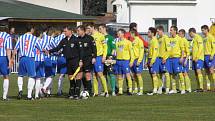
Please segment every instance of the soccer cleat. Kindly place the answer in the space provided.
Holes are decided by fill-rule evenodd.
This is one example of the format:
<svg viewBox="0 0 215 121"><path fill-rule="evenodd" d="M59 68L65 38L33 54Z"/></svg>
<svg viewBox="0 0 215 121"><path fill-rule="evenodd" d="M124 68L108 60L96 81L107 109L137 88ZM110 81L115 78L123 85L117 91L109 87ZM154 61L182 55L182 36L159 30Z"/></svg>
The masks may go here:
<svg viewBox="0 0 215 121"><path fill-rule="evenodd" d="M94 92L93 97L98 97L98 94L95 94Z"/></svg>
<svg viewBox="0 0 215 121"><path fill-rule="evenodd" d="M114 92L112 92L112 96L116 96L116 93Z"/></svg>
<svg viewBox="0 0 215 121"><path fill-rule="evenodd" d="M69 96L69 99L74 99L74 96Z"/></svg>
<svg viewBox="0 0 215 121"><path fill-rule="evenodd" d="M35 99L33 98L28 98L25 100L33 101Z"/></svg>
<svg viewBox="0 0 215 121"><path fill-rule="evenodd" d="M77 96L73 99L75 100L79 100L81 98Z"/></svg>
<svg viewBox="0 0 215 121"><path fill-rule="evenodd" d="M18 99L20 100L22 98L23 92L24 91L19 91L17 98Z"/></svg>
<svg viewBox="0 0 215 121"><path fill-rule="evenodd" d="M142 96L144 94L142 92L138 92L137 94L138 96Z"/></svg>
<svg viewBox="0 0 215 121"><path fill-rule="evenodd" d="M109 97L109 95L107 91L104 96L105 97Z"/></svg>
<svg viewBox="0 0 215 121"><path fill-rule="evenodd" d="M107 93L103 92L98 95L100 96L105 96L105 94Z"/></svg>
<svg viewBox="0 0 215 121"><path fill-rule="evenodd" d="M166 90L165 94L169 94L169 88L166 88Z"/></svg>
<svg viewBox="0 0 215 121"><path fill-rule="evenodd" d="M177 90L172 90L168 93L171 94L177 94Z"/></svg>
<svg viewBox="0 0 215 121"><path fill-rule="evenodd" d="M132 96L132 93L130 92L127 93L128 96Z"/></svg>
<svg viewBox="0 0 215 121"><path fill-rule="evenodd" d="M57 96L62 96L63 94L62 89L61 91L57 93Z"/></svg>
<svg viewBox="0 0 215 121"><path fill-rule="evenodd" d="M9 99L7 98L3 98L2 101L9 101Z"/></svg>
<svg viewBox="0 0 215 121"><path fill-rule="evenodd" d="M185 90L183 90L182 89L181 94L186 94Z"/></svg>
<svg viewBox="0 0 215 121"><path fill-rule="evenodd" d="M162 94L162 87L159 87L158 92L157 90L157 94Z"/></svg>

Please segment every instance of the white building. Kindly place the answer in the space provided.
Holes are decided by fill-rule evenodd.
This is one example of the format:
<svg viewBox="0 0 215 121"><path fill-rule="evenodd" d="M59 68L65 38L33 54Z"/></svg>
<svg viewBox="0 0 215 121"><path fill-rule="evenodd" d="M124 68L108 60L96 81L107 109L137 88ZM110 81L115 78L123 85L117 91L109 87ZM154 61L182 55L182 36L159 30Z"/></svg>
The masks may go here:
<svg viewBox="0 0 215 121"><path fill-rule="evenodd" d="M115 0L111 3L116 6L117 10L116 9L117 23L125 23L136 22L138 25L138 30L141 32L146 32L148 29L148 27L153 26L162 25L164 26L166 31L168 31L168 28L172 25L177 25L179 29L183 27L186 31L187 30L191 27L195 27L199 33L201 25L205 24L207 25L211 25L211 18L215 18L215 0Z"/></svg>
<svg viewBox="0 0 215 121"><path fill-rule="evenodd" d="M82 0L17 0L20 1L33 4L46 7L51 8L52 8L60 10L74 13L81 14L82 14Z"/></svg>

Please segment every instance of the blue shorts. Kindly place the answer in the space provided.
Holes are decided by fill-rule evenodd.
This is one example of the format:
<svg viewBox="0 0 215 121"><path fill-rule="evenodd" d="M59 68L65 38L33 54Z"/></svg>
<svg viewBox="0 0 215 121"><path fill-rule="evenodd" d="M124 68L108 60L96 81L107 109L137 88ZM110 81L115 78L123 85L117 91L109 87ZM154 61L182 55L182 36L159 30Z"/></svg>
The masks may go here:
<svg viewBox="0 0 215 121"><path fill-rule="evenodd" d="M187 64L182 66L182 71L183 73L188 72L189 72L189 61L187 61ZM183 63L185 63L186 58L184 58Z"/></svg>
<svg viewBox="0 0 215 121"><path fill-rule="evenodd" d="M56 61L52 61L50 58L46 58L44 62L45 62L45 77L55 76L56 72L56 68L57 62Z"/></svg>
<svg viewBox="0 0 215 121"><path fill-rule="evenodd" d="M210 55L205 55L204 58L204 68L208 69L212 67L214 67L214 59L212 60L210 60Z"/></svg>
<svg viewBox="0 0 215 121"><path fill-rule="evenodd" d="M136 59L133 64L133 67L131 69L132 73L138 74L143 72L143 61L141 62L139 66L137 66L137 61L139 60Z"/></svg>
<svg viewBox="0 0 215 121"><path fill-rule="evenodd" d="M34 78L36 77L36 73L35 62L34 58L28 57L21 57L19 62L18 75L19 76L24 77L22 76L26 76Z"/></svg>
<svg viewBox="0 0 215 121"><path fill-rule="evenodd" d="M152 75L153 74L159 73L159 61L157 57L153 65L151 66L153 67L149 67L149 71ZM151 62L151 59L148 59L148 66Z"/></svg>
<svg viewBox="0 0 215 121"><path fill-rule="evenodd" d="M0 66L1 64L0 69L0 75L6 76L9 75L9 68L8 70L9 63L8 58L5 56L1 56L0 59Z"/></svg>
<svg viewBox="0 0 215 121"><path fill-rule="evenodd" d="M180 64L180 58L170 58L170 73L173 74L177 74L182 72L182 66L184 65Z"/></svg>
<svg viewBox="0 0 215 121"><path fill-rule="evenodd" d="M104 70L104 64L102 62L102 56L97 56L96 59L96 63L94 65L94 72L96 73L105 71Z"/></svg>
<svg viewBox="0 0 215 121"><path fill-rule="evenodd" d="M114 65L115 74L116 74L120 75L130 73L130 69L129 65L130 61L128 60L117 60L115 66Z"/></svg>
<svg viewBox="0 0 215 121"><path fill-rule="evenodd" d="M37 61L35 62L36 74L36 78L40 78L45 77L45 65L43 61Z"/></svg>
<svg viewBox="0 0 215 121"><path fill-rule="evenodd" d="M170 59L168 59L167 58L166 63L163 64L162 62L162 58L158 58L159 68L159 72L161 73L170 72L171 68L170 70Z"/></svg>
<svg viewBox="0 0 215 121"><path fill-rule="evenodd" d="M203 60L199 60L196 62L193 61L192 65L192 69L195 70L199 69L203 69L204 65L204 61Z"/></svg>
<svg viewBox="0 0 215 121"><path fill-rule="evenodd" d="M66 74L67 72L66 64L66 60L65 57L61 56L59 58L58 56L57 65L57 73L62 74Z"/></svg>

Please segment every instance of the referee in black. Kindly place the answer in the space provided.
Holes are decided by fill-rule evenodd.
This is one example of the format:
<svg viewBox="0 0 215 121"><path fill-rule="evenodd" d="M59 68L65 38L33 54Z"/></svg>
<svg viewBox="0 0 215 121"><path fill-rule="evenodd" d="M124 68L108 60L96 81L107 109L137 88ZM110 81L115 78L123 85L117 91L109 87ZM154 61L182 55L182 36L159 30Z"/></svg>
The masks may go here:
<svg viewBox="0 0 215 121"><path fill-rule="evenodd" d="M78 67L82 67L83 66L82 57L84 57L80 54L83 54L82 49L81 50L82 46L81 44L78 40L77 37L73 35L73 31L71 27L68 26L64 28L64 30L66 37L61 41L57 47L47 51L45 49L46 54L57 52L61 49L63 49L63 51L62 51L66 59L67 65L67 73L70 80L70 88L69 93L70 99L78 99L80 98L81 80L82 76L80 71L76 76L75 79L72 80L70 79L75 72Z"/></svg>
<svg viewBox="0 0 215 121"><path fill-rule="evenodd" d="M92 90L91 77L91 73L93 69L93 63L94 65L96 61L95 57L96 59L97 54L96 45L94 40L92 36L86 34L86 30L85 26L81 25L77 27L78 40L82 47L81 56L82 54L83 68L82 66L81 71L84 72L80 75L85 75L85 79L81 78L83 79L83 83L85 91L88 91L91 96L92 96Z"/></svg>

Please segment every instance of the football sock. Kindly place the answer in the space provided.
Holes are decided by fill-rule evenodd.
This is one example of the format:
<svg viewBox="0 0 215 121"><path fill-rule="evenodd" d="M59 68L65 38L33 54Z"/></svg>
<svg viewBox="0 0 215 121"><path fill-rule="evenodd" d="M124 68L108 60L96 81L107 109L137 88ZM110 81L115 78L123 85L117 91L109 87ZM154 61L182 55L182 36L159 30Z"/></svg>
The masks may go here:
<svg viewBox="0 0 215 121"><path fill-rule="evenodd" d="M29 78L28 81L28 93L27 97L30 98L32 98L32 93L35 83L35 79L33 78Z"/></svg>
<svg viewBox="0 0 215 121"><path fill-rule="evenodd" d="M18 82L17 80L18 86L19 91L22 91L23 85L23 77L18 77Z"/></svg>
<svg viewBox="0 0 215 121"><path fill-rule="evenodd" d="M3 99L6 99L7 97L9 85L9 79L4 79L3 86Z"/></svg>

